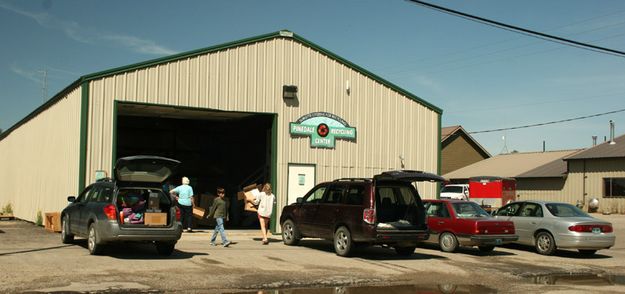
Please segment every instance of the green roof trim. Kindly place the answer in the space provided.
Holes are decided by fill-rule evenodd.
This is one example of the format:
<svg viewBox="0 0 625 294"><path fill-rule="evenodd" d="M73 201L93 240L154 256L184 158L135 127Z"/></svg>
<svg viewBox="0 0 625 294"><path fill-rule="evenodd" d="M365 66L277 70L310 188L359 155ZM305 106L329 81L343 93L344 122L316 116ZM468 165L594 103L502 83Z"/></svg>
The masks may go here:
<svg viewBox="0 0 625 294"><path fill-rule="evenodd" d="M424 105L437 113L442 114L442 109L441 109L413 94L386 80L359 66L304 38L287 30L283 30L275 32L218 45L195 50L133 64L98 72L81 77L86 80L93 80L125 72L132 71L182 59L189 58L205 54L228 49L240 46L272 39L277 38L291 38L299 42L325 54L333 59L345 64L352 68L402 94L407 96L416 101Z"/></svg>
<svg viewBox="0 0 625 294"><path fill-rule="evenodd" d="M344 64L370 78L424 105L439 114L442 114L442 109L428 102L390 82L355 64L308 40L294 33L287 30L283 30L275 32L204 48L159 58L124 66L89 74L82 76L42 105L36 109L9 129L0 134L0 141L18 127L31 119L60 100L65 94L81 85L82 83L106 77L113 75L145 68L160 64L197 56L204 54L228 49L249 44L276 38L287 38L295 40L320 52Z"/></svg>

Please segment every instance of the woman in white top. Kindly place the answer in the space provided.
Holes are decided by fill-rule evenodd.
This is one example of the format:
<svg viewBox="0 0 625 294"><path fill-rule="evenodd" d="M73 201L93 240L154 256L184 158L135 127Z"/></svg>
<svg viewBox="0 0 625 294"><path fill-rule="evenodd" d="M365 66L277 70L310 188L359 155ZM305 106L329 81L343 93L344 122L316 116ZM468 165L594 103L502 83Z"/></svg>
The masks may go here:
<svg viewBox="0 0 625 294"><path fill-rule="evenodd" d="M275 197L272 193L271 185L267 182L263 187L261 192L259 196L254 200L254 204L258 206L258 216L261 228L262 238L262 245L268 245L267 232L268 232L270 219L273 212L273 208L275 200Z"/></svg>

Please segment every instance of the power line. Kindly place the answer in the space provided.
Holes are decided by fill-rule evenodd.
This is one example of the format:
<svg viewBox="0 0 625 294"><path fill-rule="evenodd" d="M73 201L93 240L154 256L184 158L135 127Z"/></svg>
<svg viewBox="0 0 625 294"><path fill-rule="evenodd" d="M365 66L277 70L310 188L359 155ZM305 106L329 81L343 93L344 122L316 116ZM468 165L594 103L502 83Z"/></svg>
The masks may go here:
<svg viewBox="0 0 625 294"><path fill-rule="evenodd" d="M625 111L625 109L620 109L618 110L591 115L572 118L561 120L542 123L513 127L488 130L469 132L467 133L472 134L483 133L494 132L519 129L534 127L547 125L578 120L606 115Z"/></svg>
<svg viewBox="0 0 625 294"><path fill-rule="evenodd" d="M379 71L390 69L397 69L389 73L395 75L401 73L410 72L414 71L413 67L424 61L429 61L436 60L436 58L443 58L457 56L461 54L465 54L469 51L474 51L483 48L511 42L512 41L520 40L517 37L490 43L478 45L460 50L449 52L444 55L426 57L410 62L403 60L401 65L388 65L380 67L380 66L374 67ZM481 58L479 57L490 56L494 53L498 53L513 50L538 44L538 42L524 43L520 46L509 47L497 50L493 52L481 53L477 55L466 57L457 57L454 59L448 59L438 63L428 65L425 67L432 68L446 64L463 62L467 60ZM589 22L598 19L619 14L623 14L624 10L620 10L610 13L601 15L562 25L548 29L547 31L553 31ZM625 24L625 21L622 22L612 23L571 34L572 36L579 35L615 26ZM592 41L601 41L607 38L603 38L601 39L590 40ZM408 69L403 69L397 70L398 67L405 67ZM550 49L547 51L552 51L556 49Z"/></svg>
<svg viewBox="0 0 625 294"><path fill-rule="evenodd" d="M580 42L543 33L507 24L468 14L458 11L435 5L417 0L405 0L407 1L452 15L461 17L473 21L525 35L553 42L578 48L612 55L620 57L625 57L625 52L621 51Z"/></svg>

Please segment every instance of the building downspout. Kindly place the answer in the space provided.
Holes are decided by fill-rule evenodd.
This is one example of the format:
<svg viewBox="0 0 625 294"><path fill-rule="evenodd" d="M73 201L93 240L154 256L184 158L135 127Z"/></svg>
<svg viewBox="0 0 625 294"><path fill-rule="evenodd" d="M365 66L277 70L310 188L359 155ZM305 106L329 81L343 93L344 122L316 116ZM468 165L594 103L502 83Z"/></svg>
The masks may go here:
<svg viewBox="0 0 625 294"><path fill-rule="evenodd" d="M586 197L587 193L586 192L586 181L587 177L586 172L586 159L584 159L583 162L583 193L582 204L585 205L586 201Z"/></svg>

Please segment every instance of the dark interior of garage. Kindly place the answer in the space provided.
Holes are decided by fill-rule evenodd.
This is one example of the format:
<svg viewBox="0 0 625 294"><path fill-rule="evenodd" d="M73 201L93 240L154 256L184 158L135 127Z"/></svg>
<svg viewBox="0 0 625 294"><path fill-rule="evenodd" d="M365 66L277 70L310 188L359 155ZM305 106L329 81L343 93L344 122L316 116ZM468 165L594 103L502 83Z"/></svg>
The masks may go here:
<svg viewBox="0 0 625 294"><path fill-rule="evenodd" d="M237 200L237 192L249 184L269 182L271 173L271 135L273 115L267 114L260 114L183 110L163 107L130 105L120 104L118 108L116 140L116 158L135 155L156 155L175 159L181 161L178 172L170 178L171 185L180 185L181 177L189 177L196 196L196 204L208 210L218 186L225 187L230 206L230 219L225 226L243 228L259 227L256 213L244 211L242 200ZM195 219L195 227L212 226L212 220Z"/></svg>

